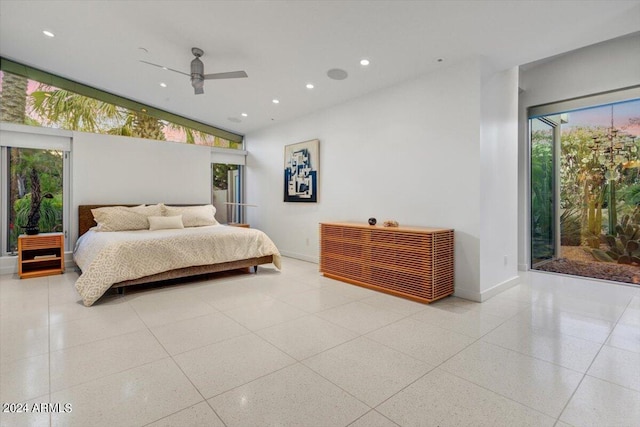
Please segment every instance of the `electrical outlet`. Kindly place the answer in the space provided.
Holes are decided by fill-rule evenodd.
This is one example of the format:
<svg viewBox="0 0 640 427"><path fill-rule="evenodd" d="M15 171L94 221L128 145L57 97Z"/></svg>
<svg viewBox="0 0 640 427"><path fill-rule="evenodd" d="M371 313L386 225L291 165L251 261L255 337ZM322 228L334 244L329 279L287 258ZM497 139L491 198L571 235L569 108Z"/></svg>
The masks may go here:
<svg viewBox="0 0 640 427"><path fill-rule="evenodd" d="M506 254L504 257L504 264L505 266L508 265L508 257Z"/></svg>
<svg viewBox="0 0 640 427"><path fill-rule="evenodd" d="M306 246L309 246L310 243L309 238L306 238Z"/></svg>

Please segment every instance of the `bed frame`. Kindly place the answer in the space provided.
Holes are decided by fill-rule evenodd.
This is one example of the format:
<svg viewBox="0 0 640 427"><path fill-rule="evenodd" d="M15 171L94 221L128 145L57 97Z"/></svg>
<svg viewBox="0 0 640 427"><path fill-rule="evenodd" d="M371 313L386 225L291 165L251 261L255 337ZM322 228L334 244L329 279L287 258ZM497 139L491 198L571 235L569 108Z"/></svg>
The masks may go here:
<svg viewBox="0 0 640 427"><path fill-rule="evenodd" d="M113 284L111 288L117 289L119 293L123 293L126 286L159 282L175 279L231 270L242 269L254 267L254 272L257 273L258 265L273 263L273 255L263 257L246 259L215 264L189 267L171 270L165 272ZM110 205L79 205L78 210L79 217L78 224L78 238L92 227L96 226L91 210L102 207L121 206L126 206L131 207L140 205L120 204L121 205L112 204ZM197 205L174 204L173 206L195 206Z"/></svg>

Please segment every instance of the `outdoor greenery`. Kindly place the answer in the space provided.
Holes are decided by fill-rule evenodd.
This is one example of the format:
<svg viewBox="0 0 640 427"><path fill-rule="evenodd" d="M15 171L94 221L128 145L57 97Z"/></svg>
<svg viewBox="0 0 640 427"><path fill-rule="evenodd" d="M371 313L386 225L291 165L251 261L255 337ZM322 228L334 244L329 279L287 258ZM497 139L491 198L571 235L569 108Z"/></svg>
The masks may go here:
<svg viewBox="0 0 640 427"><path fill-rule="evenodd" d="M532 120L531 143L531 218L532 263L553 259L554 251L555 218L554 203L558 204L560 216L560 243L562 247L581 247L593 260L640 266L640 140L637 136L637 128L640 123L640 100L635 100L633 104L625 105L627 124L616 118L618 124L614 127L614 105L599 107L598 116L593 112L580 116L570 113ZM553 158L553 122L559 127L560 146L557 159ZM554 163L558 169L560 199L554 199ZM593 117L598 117L598 124L591 125ZM612 122L610 126L603 125L608 121ZM611 118L602 118L609 113ZM560 256L565 257L561 249Z"/></svg>
<svg viewBox="0 0 640 427"><path fill-rule="evenodd" d="M10 191L10 198L13 208L10 213L9 236L9 250L15 250L18 236L24 233L24 229L27 225L31 207L33 179L30 179L30 175L34 170L39 177L40 194L50 193L53 197L42 199L40 207L40 218L38 222L40 231L45 232L62 231L62 215L63 165L62 152L58 151L20 148L11 148L10 153L10 173L12 177Z"/></svg>
<svg viewBox="0 0 640 427"><path fill-rule="evenodd" d="M626 153L613 170L604 163L610 155L598 155L592 147L594 138L604 138L608 129L604 128L576 128L562 134L561 185L561 198L563 207L580 211L581 232L581 244L599 249L605 235L616 235L617 214L630 214L640 202L640 180L638 170L638 140L626 149ZM623 134L620 139L633 140Z"/></svg>
<svg viewBox="0 0 640 427"><path fill-rule="evenodd" d="M213 166L213 185L214 189L219 190L228 190L228 171L234 170L238 170L238 165L231 164L227 164L215 163Z"/></svg>
<svg viewBox="0 0 640 427"><path fill-rule="evenodd" d="M553 155L552 134L546 130L536 130L532 132L531 173L531 181L536 184L531 186L531 203L532 253L533 259L538 260L550 259L553 255L552 237L553 217L553 204L549 202L553 199Z"/></svg>

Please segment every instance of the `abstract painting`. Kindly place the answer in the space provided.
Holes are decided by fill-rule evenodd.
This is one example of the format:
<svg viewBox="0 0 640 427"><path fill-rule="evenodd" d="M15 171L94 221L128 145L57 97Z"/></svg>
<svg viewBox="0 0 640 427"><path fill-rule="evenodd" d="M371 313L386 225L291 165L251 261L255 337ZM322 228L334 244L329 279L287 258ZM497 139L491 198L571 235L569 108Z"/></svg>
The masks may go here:
<svg viewBox="0 0 640 427"><path fill-rule="evenodd" d="M319 140L316 139L285 146L284 173L284 202L317 202L318 190L319 148Z"/></svg>

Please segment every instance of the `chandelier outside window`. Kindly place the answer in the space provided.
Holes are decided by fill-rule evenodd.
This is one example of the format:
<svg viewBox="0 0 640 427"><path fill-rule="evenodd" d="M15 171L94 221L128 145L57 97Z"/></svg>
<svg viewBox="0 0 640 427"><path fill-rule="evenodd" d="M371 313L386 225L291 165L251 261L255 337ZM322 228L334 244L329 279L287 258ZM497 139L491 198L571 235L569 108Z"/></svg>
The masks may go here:
<svg viewBox="0 0 640 427"><path fill-rule="evenodd" d="M632 168L636 168L640 166L640 162L638 162L638 150L636 142L632 136L620 131L614 125L613 105L611 105L611 124L604 134L592 137L589 147L592 151L591 158L584 158L585 163L591 161L595 163L594 172L601 174L604 168L604 177L608 183L609 197L608 203L609 209L609 233L614 234L615 227L617 223L616 200L616 182L620 179L622 169Z"/></svg>

